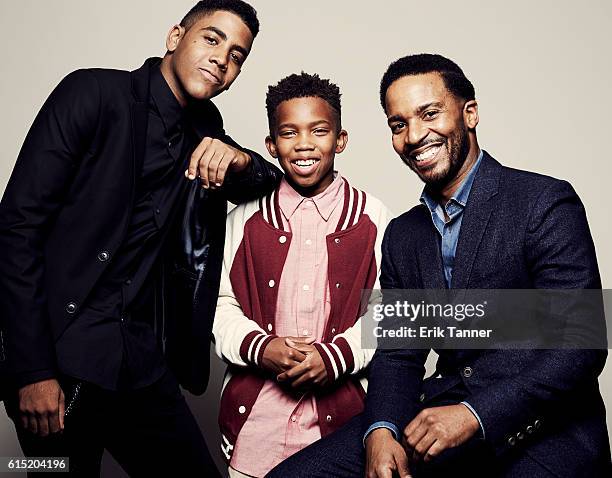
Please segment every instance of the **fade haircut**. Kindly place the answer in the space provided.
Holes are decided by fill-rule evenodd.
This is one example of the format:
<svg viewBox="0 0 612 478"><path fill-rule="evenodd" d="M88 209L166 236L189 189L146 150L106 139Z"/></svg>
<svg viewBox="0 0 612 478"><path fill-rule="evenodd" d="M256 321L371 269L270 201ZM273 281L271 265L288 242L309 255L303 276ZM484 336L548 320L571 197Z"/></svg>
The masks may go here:
<svg viewBox="0 0 612 478"><path fill-rule="evenodd" d="M475 99L475 91L473 85L467 78L459 66L451 60L440 55L436 54L416 54L403 57L397 60L390 65L382 78L380 85L380 102L386 113L386 106L385 99L386 93L391 84L402 77L430 73L434 72L439 74L442 78L448 91L452 93L454 96L467 102Z"/></svg>
<svg viewBox="0 0 612 478"><path fill-rule="evenodd" d="M249 29L254 39L257 35L260 27L256 10L249 4L241 0L201 0L188 12L180 22L180 26L183 26L187 31L196 22L203 17L218 11L226 11L234 14L241 18Z"/></svg>
<svg viewBox="0 0 612 478"><path fill-rule="evenodd" d="M301 71L301 74L292 74L282 79L275 85L269 85L266 97L266 106L270 132L270 136L274 138L275 134L276 111L281 102L291 99L309 97L317 97L327 102L335 114L337 132L341 131L341 95L339 87L328 79L321 79L318 74L309 74Z"/></svg>

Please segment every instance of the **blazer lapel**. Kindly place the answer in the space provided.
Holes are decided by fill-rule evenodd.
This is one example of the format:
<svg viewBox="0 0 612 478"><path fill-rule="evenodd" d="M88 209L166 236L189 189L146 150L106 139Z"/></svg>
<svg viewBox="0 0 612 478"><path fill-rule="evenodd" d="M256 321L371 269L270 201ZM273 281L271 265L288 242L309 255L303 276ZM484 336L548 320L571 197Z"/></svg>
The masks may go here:
<svg viewBox="0 0 612 478"><path fill-rule="evenodd" d="M483 158L471 189L463 216L457 247L451 284L452 288L463 289L468 287L471 272L474 261L492 212L494 204L491 199L497 194L502 166L487 153L483 151Z"/></svg>
<svg viewBox="0 0 612 478"><path fill-rule="evenodd" d="M150 67L161 61L157 58L150 58L138 69L131 72L131 80L132 94L135 100L131 106L132 137L132 141L134 165L134 181L139 176L143 163L146 145L146 138L148 122L148 111L150 80Z"/></svg>
<svg viewBox="0 0 612 478"><path fill-rule="evenodd" d="M425 206L421 206L423 213L423 227L415 228L415 230L421 231L422 236L417 239L417 260L423 289L446 289L446 284L443 269L443 264L441 254L441 240L438 232L432 222L429 209Z"/></svg>

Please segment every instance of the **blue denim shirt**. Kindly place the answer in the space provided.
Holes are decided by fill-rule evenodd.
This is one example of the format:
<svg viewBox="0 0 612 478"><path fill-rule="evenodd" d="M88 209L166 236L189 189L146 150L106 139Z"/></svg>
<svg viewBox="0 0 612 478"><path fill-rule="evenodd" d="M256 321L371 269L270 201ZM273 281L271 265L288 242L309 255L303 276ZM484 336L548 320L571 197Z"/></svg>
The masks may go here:
<svg viewBox="0 0 612 478"><path fill-rule="evenodd" d="M463 214L475 177L483 156L482 150L475 163L462 183L456 192L449 200L444 207L437 202L432 197L425 188L420 198L420 202L428 207L431 213L433 223L441 237L441 250L445 280L446 280L447 287L451 287L454 262L459 235ZM445 222L444 210L450 219Z"/></svg>
<svg viewBox="0 0 612 478"><path fill-rule="evenodd" d="M441 252L445 279L447 287L451 288L454 262L463 214L475 177L483 157L482 151L480 151L478 158L459 188L446 204L444 208L430 195L425 187L419 200L430 210L433 223L441 237ZM363 437L364 444L369 433L378 428L385 428L390 429L397 440L401 432L395 424L383 420L372 424L367 430ZM483 439L485 435L483 425L479 416L470 404L464 401L462 403L474 414L480 425ZM445 221L444 210L450 219Z"/></svg>

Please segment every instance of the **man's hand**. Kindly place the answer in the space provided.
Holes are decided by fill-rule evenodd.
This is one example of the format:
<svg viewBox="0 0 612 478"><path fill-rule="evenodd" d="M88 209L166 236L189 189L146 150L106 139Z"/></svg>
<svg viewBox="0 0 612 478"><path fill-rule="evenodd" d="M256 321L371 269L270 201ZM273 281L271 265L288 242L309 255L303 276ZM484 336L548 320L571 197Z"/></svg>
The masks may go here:
<svg viewBox="0 0 612 478"><path fill-rule="evenodd" d="M325 366L319 352L313 345L303 342L296 342L292 337L286 337L285 340L286 345L299 352L305 355L305 359L301 363L277 376L278 382L290 381L292 388L302 390L325 385L329 380Z"/></svg>
<svg viewBox="0 0 612 478"><path fill-rule="evenodd" d="M478 421L472 412L463 404L428 408L421 411L405 428L403 438L408 454L412 454L412 458L418 460L422 459L427 462L442 452L443 450L461 445L477 433L480 426Z"/></svg>
<svg viewBox="0 0 612 478"><path fill-rule="evenodd" d="M402 446L395 440L390 430L383 428L379 428L372 431L366 438L366 478L392 478L394 472L398 473L401 478L409 478L412 476L409 471L408 460L406 453Z"/></svg>
<svg viewBox="0 0 612 478"><path fill-rule="evenodd" d="M307 358L304 353L288 346L285 342L285 337L277 337L269 342L264 351L261 364L263 368L271 372L276 376L298 365Z"/></svg>
<svg viewBox="0 0 612 478"><path fill-rule="evenodd" d="M64 406L64 394L56 379L50 379L27 385L21 388L18 393L19 397L19 410L21 421L23 428L28 429L34 434L44 437L51 433L55 433L64 429L64 414L65 410Z"/></svg>
<svg viewBox="0 0 612 478"><path fill-rule="evenodd" d="M246 153L224 143L216 138L205 137L196 148L191 156L189 167L186 171L185 174L188 179L193 180L199 176L203 187L215 189L222 186L223 182L228 171L237 172L243 171L251 162L251 157Z"/></svg>

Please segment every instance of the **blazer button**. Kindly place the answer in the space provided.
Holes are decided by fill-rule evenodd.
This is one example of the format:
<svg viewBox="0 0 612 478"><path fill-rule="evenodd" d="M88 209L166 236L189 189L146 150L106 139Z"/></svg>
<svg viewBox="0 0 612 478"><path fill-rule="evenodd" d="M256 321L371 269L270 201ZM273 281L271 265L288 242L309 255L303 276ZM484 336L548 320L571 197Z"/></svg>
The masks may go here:
<svg viewBox="0 0 612 478"><path fill-rule="evenodd" d="M425 395L426 394L422 393L419 398L420 402L424 402L425 400Z"/></svg>
<svg viewBox="0 0 612 478"><path fill-rule="evenodd" d="M525 434L524 436L523 432L518 432L516 435L516 437L519 441L524 439L525 438Z"/></svg>
<svg viewBox="0 0 612 478"><path fill-rule="evenodd" d="M514 436L510 436L507 441L508 445L512 447L516 445L516 439Z"/></svg>
<svg viewBox="0 0 612 478"><path fill-rule="evenodd" d="M273 288L275 284L275 281L271 279L272 280L269 280L268 284L270 288Z"/></svg>
<svg viewBox="0 0 612 478"><path fill-rule="evenodd" d="M240 414L244 414L246 411L246 407L242 405L242 406L239 407L238 410Z"/></svg>
<svg viewBox="0 0 612 478"><path fill-rule="evenodd" d="M271 332L273 328L272 324L270 322L267 326L268 331L270 331Z"/></svg>
<svg viewBox="0 0 612 478"><path fill-rule="evenodd" d="M533 434L534 430L534 427L531 425L530 425L526 427L526 430L527 434Z"/></svg>
<svg viewBox="0 0 612 478"><path fill-rule="evenodd" d="M534 428L537 430L540 429L541 425L541 421L539 420L535 420L534 424Z"/></svg>
<svg viewBox="0 0 612 478"><path fill-rule="evenodd" d="M471 377L473 373L473 369L470 367L465 367L463 370L463 375L466 379L467 378Z"/></svg>
<svg viewBox="0 0 612 478"><path fill-rule="evenodd" d="M109 260L110 256L110 254L106 251L101 251L98 255L97 257L100 262L105 262Z"/></svg>
<svg viewBox="0 0 612 478"><path fill-rule="evenodd" d="M287 239L287 237L285 236L280 236L279 238L279 242L282 244L286 243Z"/></svg>
<svg viewBox="0 0 612 478"><path fill-rule="evenodd" d="M77 307L76 303L72 302L69 302L66 306L65 310L66 310L67 313L72 314L76 312L77 308Z"/></svg>
<svg viewBox="0 0 612 478"><path fill-rule="evenodd" d="M332 420L332 416L331 415L327 415L326 417L326 421L329 422L333 421Z"/></svg>

